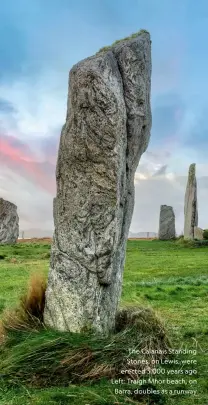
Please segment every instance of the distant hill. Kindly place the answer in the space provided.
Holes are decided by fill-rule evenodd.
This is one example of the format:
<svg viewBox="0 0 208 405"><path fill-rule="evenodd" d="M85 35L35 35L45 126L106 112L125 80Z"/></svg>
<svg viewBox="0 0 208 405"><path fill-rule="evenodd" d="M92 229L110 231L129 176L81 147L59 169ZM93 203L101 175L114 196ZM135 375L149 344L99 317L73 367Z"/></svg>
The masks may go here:
<svg viewBox="0 0 208 405"><path fill-rule="evenodd" d="M157 237L157 233L155 232L139 232L135 233L129 232L129 233L128 237L131 238L152 238Z"/></svg>
<svg viewBox="0 0 208 405"><path fill-rule="evenodd" d="M53 235L53 230L46 230L31 228L32 229L25 230L23 236L23 232L21 229L19 233L19 238L26 238L24 239L31 238L37 238L52 237Z"/></svg>

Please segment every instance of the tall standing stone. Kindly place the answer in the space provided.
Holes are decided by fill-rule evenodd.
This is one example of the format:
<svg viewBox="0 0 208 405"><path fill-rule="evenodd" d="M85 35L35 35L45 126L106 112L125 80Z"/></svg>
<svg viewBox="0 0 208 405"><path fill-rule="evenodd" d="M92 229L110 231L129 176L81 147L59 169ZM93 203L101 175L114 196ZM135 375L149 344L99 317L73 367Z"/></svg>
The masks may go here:
<svg viewBox="0 0 208 405"><path fill-rule="evenodd" d="M162 240L170 240L175 238L176 237L175 224L175 215L172 207L170 206L165 205L161 205L160 210L159 229L159 239Z"/></svg>
<svg viewBox="0 0 208 405"><path fill-rule="evenodd" d="M151 125L150 95L151 77L151 43L149 34L144 31L133 38L121 41L110 48L82 61L73 67L70 74L66 122L62 129L56 170L57 194L54 200L54 217L55 229L51 253L51 258L44 317L46 325L59 329L77 332L90 328L102 333L107 333L114 329L115 318L122 287L122 279L125 257L125 248L134 206L134 177L141 155L147 148L149 142Z"/></svg>
<svg viewBox="0 0 208 405"><path fill-rule="evenodd" d="M184 213L184 239L193 239L194 237L194 227L198 227L198 216L197 195L197 185L195 168L196 164L191 164L189 168L188 178L186 190L185 194Z"/></svg>
<svg viewBox="0 0 208 405"><path fill-rule="evenodd" d="M19 218L17 212L17 206L14 204L1 198L0 199L0 244L7 244L5 243L11 244L16 243L17 240L19 235Z"/></svg>

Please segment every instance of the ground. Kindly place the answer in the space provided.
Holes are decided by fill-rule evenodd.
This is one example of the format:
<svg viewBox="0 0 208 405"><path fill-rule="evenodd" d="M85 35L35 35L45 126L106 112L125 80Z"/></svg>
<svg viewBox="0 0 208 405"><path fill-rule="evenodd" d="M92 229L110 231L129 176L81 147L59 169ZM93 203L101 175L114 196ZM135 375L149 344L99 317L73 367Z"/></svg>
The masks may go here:
<svg viewBox="0 0 208 405"><path fill-rule="evenodd" d="M197 248L185 247L175 242L169 242L130 240L127 245L127 252L121 306L140 305L153 308L164 322L175 349L197 350L197 355L180 355L175 357L186 360L197 359L197 366L185 366L190 372L196 369L197 375L186 376L186 382L191 380L192 386L187 385L185 389L197 390L196 395L188 394L159 397L154 400L147 399L142 402L132 402L131 398L124 401L124 395L115 395L114 391L115 387L110 382L104 380L95 384L70 385L69 388L57 388L36 389L22 385L6 384L0 380L0 405L39 405L49 404L100 405L129 404L133 403L149 405L159 404L196 405L207 405L207 393L206 370L207 364L205 352L208 346L207 306L208 288L208 247ZM0 312L16 305L20 296L25 289L29 278L32 273L43 273L47 276L50 251L50 241L19 243L15 246L0 246L0 278L1 282L0 301ZM173 388L180 390L185 388L179 381ZM166 383L159 386L165 390L170 388ZM162 379L161 374L153 378ZM123 389L120 384L116 389Z"/></svg>

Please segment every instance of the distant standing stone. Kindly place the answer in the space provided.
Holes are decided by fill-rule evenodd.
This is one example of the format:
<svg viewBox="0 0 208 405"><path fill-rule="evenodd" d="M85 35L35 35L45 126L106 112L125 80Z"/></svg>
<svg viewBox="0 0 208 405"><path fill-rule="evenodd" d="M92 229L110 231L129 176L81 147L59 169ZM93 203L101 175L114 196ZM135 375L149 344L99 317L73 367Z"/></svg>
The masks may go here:
<svg viewBox="0 0 208 405"><path fill-rule="evenodd" d="M175 228L175 215L172 207L170 206L165 205L161 205L160 210L159 229L159 239L162 240L169 240L174 239L176 235Z"/></svg>
<svg viewBox="0 0 208 405"><path fill-rule="evenodd" d="M203 236L204 230L202 228L194 226L194 239L203 240Z"/></svg>
<svg viewBox="0 0 208 405"><path fill-rule="evenodd" d="M17 212L17 206L14 204L1 198L0 199L0 244L9 244L16 243L17 240L19 235L19 218Z"/></svg>
<svg viewBox="0 0 208 405"><path fill-rule="evenodd" d="M138 36L118 42L110 48L84 60L75 65L70 72L67 117L61 136L56 170L57 194L54 200L54 217L55 229L52 248L44 317L46 325L61 330L68 330L75 332L92 329L105 335L114 330L116 313L121 293L126 246L134 205L134 176L141 156L148 146L150 135L151 121L150 98L151 70L151 42L149 33L142 31Z"/></svg>
<svg viewBox="0 0 208 405"><path fill-rule="evenodd" d="M197 184L195 170L195 164L191 164L189 168L188 178L185 196L184 209L184 239L193 239L194 237L194 227L198 227L198 217L197 196Z"/></svg>

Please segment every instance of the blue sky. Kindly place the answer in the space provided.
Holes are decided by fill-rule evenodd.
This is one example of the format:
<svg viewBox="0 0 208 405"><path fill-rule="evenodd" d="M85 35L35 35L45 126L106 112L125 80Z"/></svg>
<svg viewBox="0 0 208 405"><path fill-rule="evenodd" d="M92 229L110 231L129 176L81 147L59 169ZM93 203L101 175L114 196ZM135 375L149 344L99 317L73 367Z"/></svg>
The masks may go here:
<svg viewBox="0 0 208 405"><path fill-rule="evenodd" d="M208 83L207 79L208 63L207 41L208 37L208 2L204 0L144 0L75 0L8 0L1 5L0 24L0 136L8 142L8 135L13 137L12 143L14 148L23 150L22 143L30 147L36 161L47 160L47 141L50 151L54 142L54 137L58 136L65 119L67 91L68 73L73 64L93 54L100 48L143 28L149 30L152 38L152 104L153 122L151 140L148 151L143 157L138 170L148 182L149 188L154 175L154 182L158 170L165 175L164 182L168 180L173 188L173 176L176 189L184 182L176 179L186 176L189 164L196 162L199 177L207 177L208 124L207 120L208 110ZM25 211L23 202L33 195L33 187L38 187L38 179L24 177L23 169L19 175L7 156L4 160L4 164L0 164L2 185L1 194L6 197L18 200L21 212ZM180 227L182 219L183 193L181 188L181 197L173 197L169 200L172 205L179 199L180 203L178 208ZM135 212L132 224L134 230L145 226L140 226L141 216ZM48 190L39 188L40 201L49 202ZM8 181L8 172L11 179L20 186L13 195L11 190L13 186ZM18 197L18 190L25 188L29 190L26 197ZM158 206L170 197L164 193L168 186L164 186L163 200L158 201ZM0 144L0 159L3 154L3 140ZM206 192L207 188L203 186L198 192ZM50 217L45 227L52 226ZM157 220L156 216L154 221L156 229ZM15 143L14 138L20 141ZM26 159L25 155L20 159Z"/></svg>

